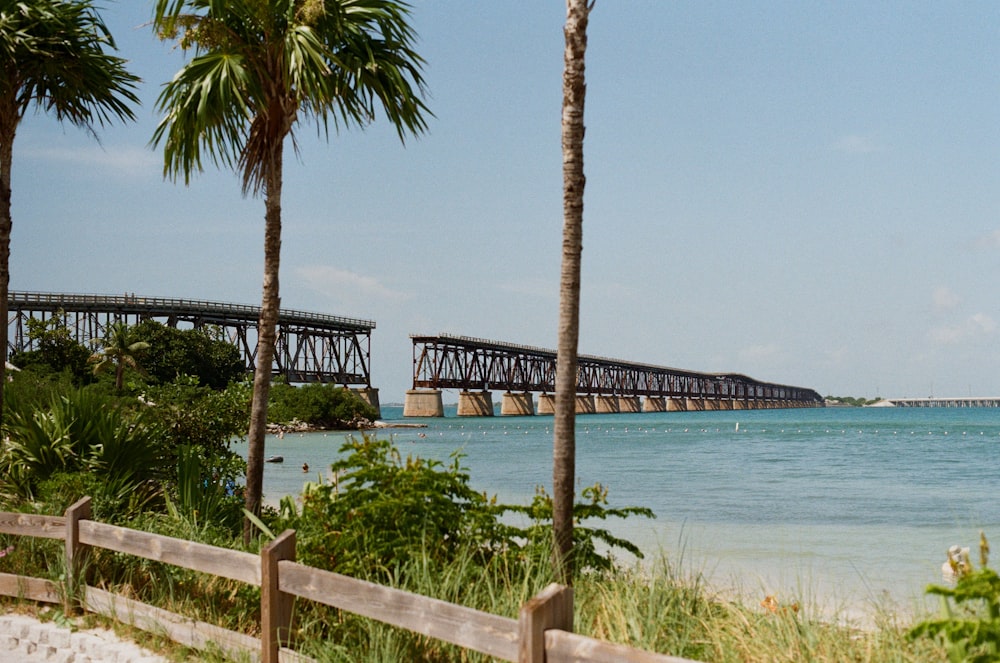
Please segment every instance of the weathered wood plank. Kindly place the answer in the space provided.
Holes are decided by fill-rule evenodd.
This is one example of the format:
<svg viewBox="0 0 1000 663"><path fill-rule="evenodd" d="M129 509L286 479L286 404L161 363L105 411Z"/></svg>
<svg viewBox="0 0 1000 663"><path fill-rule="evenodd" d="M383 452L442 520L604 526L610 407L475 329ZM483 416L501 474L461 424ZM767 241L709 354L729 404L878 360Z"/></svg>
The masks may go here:
<svg viewBox="0 0 1000 663"><path fill-rule="evenodd" d="M80 541L85 544L134 555L259 586L261 582L261 569L259 557L249 553L220 548L208 545L84 520L79 523Z"/></svg>
<svg viewBox="0 0 1000 663"><path fill-rule="evenodd" d="M62 596L58 585L50 580L4 573L0 573L0 595L41 602L58 604L62 602Z"/></svg>
<svg viewBox="0 0 1000 663"><path fill-rule="evenodd" d="M518 661L518 621L498 616L423 596L330 572L315 569L293 562L283 561L278 564L280 576L279 587L282 591L338 608L508 661Z"/></svg>
<svg viewBox="0 0 1000 663"><path fill-rule="evenodd" d="M572 588L552 583L525 603L521 608L519 614L519 663L545 663L546 658L545 632L550 629L559 629L565 631L572 631L573 621L573 593Z"/></svg>
<svg viewBox="0 0 1000 663"><path fill-rule="evenodd" d="M249 656L254 662L259 660L260 642L257 638L187 618L165 610L96 588L87 586L84 607L89 611L106 616L144 631L164 636L176 643L201 650L213 645L231 654L237 661Z"/></svg>
<svg viewBox="0 0 1000 663"><path fill-rule="evenodd" d="M0 512L0 533L54 539L64 539L65 525L65 518L61 516L50 516L9 512Z"/></svg>
<svg viewBox="0 0 1000 663"><path fill-rule="evenodd" d="M261 656L263 663L279 663L281 643L287 643L290 636L294 596L279 590L279 562L284 560L295 561L296 541L295 530L287 530L261 550L261 570L262 574L261 591Z"/></svg>
<svg viewBox="0 0 1000 663"><path fill-rule="evenodd" d="M81 571L89 556L89 547L79 542L79 523L92 517L92 501L89 496L85 496L69 507L65 512L65 521L64 544L67 576L66 581L67 590L64 597L64 610L66 615L74 614L79 585L83 584Z"/></svg>
<svg viewBox="0 0 1000 663"><path fill-rule="evenodd" d="M636 649L623 645L610 643L574 633L554 629L545 631L546 663L576 663L582 661L593 663L698 663L692 660Z"/></svg>

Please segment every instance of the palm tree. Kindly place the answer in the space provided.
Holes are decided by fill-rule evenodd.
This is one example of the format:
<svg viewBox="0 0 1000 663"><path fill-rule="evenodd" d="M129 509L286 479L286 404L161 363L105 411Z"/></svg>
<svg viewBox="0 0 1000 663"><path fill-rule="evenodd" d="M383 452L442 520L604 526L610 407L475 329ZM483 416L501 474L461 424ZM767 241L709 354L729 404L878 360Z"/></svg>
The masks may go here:
<svg viewBox="0 0 1000 663"><path fill-rule="evenodd" d="M11 173L14 139L21 120L31 106L55 113L56 120L65 120L94 132L94 123L103 126L113 119L134 120L130 105L139 103L134 90L139 79L125 70L125 60L108 53L105 48L115 49L115 44L107 28L89 0L0 0L0 153L0 321L0 349L5 360L8 346L6 319L8 303L10 242L12 225L11 208ZM5 362L0 360L0 421L2 421L3 389L5 382Z"/></svg>
<svg viewBox="0 0 1000 663"><path fill-rule="evenodd" d="M195 55L164 88L157 102L165 116L154 134L153 144L164 143L165 175L189 181L192 172L201 170L203 149L214 164L235 168L242 174L243 194L265 194L264 276L253 391L245 498L248 512L259 515L262 492L264 439L279 302L279 277L283 156L286 137L295 145L295 126L301 118L313 118L327 135L329 126L364 126L373 120L379 106L396 129L401 140L426 128L421 59L411 47L415 36L407 23L408 6L386 0L157 0L153 23L163 39L179 38L182 48L194 47ZM246 520L243 537L249 542L252 524Z"/></svg>
<svg viewBox="0 0 1000 663"><path fill-rule="evenodd" d="M113 366L115 370L115 386L117 391L121 391L124 384L124 374L126 367L142 372L137 357L151 346L148 342L135 340L135 332L123 322L114 322L108 328L105 337L100 343L102 347L90 357L90 362L95 364L93 369L95 374L99 373Z"/></svg>
<svg viewBox="0 0 1000 663"><path fill-rule="evenodd" d="M567 0L567 20L564 32L565 38L562 117L563 185L563 204L564 210L555 395L553 459L553 561L558 581L571 586L574 569L572 553L573 545L573 514L575 471L575 416L578 362L579 314L583 211L585 179L583 163L585 80L585 57L589 13L593 5L586 0Z"/></svg>

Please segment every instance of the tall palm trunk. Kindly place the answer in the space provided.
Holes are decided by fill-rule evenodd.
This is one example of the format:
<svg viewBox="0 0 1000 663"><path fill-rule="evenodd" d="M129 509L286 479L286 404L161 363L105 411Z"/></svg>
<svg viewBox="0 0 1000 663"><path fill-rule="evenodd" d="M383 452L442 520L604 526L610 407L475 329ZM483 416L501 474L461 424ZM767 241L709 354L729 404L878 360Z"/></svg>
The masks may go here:
<svg viewBox="0 0 1000 663"><path fill-rule="evenodd" d="M266 176L266 199L263 291L259 325L250 425L248 436L248 452L245 501L246 510L255 515L260 515L262 493L264 452L267 417L267 410L276 337L277 322L280 308L279 281L281 234L282 155L279 147L273 157ZM249 519L244 519L244 542L248 544L252 538L253 525Z"/></svg>
<svg viewBox="0 0 1000 663"><path fill-rule="evenodd" d="M6 362L8 355L8 316L10 243L12 230L12 191L11 187L12 149L17 127L16 123L17 111L15 100L11 97L0 101L0 354L0 419L0 428L3 424L4 408L4 389L6 382Z"/></svg>
<svg viewBox="0 0 1000 663"><path fill-rule="evenodd" d="M579 313L583 212L585 178L583 164L585 69L586 32L590 7L587 0L567 0L563 86L562 126L563 176L563 201L564 211L555 396L553 464L553 526L554 538L553 561L558 581L571 586L574 570L573 549L573 507L575 491L575 416L578 363Z"/></svg>

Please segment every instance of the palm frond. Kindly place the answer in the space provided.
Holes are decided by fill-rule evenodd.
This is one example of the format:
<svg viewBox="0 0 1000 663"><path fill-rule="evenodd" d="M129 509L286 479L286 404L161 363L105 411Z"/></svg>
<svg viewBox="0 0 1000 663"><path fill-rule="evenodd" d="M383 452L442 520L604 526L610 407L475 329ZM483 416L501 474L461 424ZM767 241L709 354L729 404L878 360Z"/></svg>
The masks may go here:
<svg viewBox="0 0 1000 663"><path fill-rule="evenodd" d="M16 101L18 120L32 104L55 115L59 121L67 120L94 133L96 125L104 126L114 120L134 120L132 106L139 103L135 90L140 79L127 71L124 59L111 54L115 47L111 34L89 0L36 0L32 2L7 3L0 11L0 52L4 53L6 65L0 69L0 88Z"/></svg>
<svg viewBox="0 0 1000 663"><path fill-rule="evenodd" d="M188 180L193 172L201 172L205 156L217 166L233 167L242 173L245 193L260 193L270 171L277 167L286 136L295 144L295 128L301 117L312 119L326 132L331 121L335 128L368 125L380 109L397 130L400 139L426 131L429 111L420 96L425 92L421 69L424 63L413 49L415 35L407 23L408 4L386 0L226 0L157 0L154 23L162 36L178 39L183 47L193 47L197 54L164 89L156 104L165 115L153 136L153 145L164 145L164 176Z"/></svg>

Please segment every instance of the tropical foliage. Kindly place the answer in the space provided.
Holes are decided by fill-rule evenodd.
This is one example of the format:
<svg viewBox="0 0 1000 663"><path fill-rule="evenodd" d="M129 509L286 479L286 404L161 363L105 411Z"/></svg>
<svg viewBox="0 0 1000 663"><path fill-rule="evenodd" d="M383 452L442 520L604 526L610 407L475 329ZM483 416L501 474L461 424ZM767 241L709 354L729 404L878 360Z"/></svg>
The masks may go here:
<svg viewBox="0 0 1000 663"><path fill-rule="evenodd" d="M341 449L341 458L330 466L330 480L307 484L303 490L301 510L290 497L283 500L276 529L296 528L298 558L307 564L347 574L386 579L397 576L410 559L421 559L439 567L462 557L484 568L498 561L515 567L547 558L551 547L551 501L541 489L531 506L501 505L469 485L469 473L461 464L461 454L453 454L448 463L402 455L392 443L369 436L349 439ZM614 565L610 552L618 548L642 556L634 545L603 530L579 527L574 554L580 570L611 569ZM612 517L653 516L647 508L610 509L606 505L607 490L597 486L584 491L585 501L577 505L576 517L582 521ZM527 526L511 524L505 514L526 516Z"/></svg>
<svg viewBox="0 0 1000 663"><path fill-rule="evenodd" d="M378 411L348 388L330 384L317 383L295 386L277 381L272 387L268 414L271 422L279 424L299 422L319 428L344 430L357 428L358 422L370 422L378 418Z"/></svg>
<svg viewBox="0 0 1000 663"><path fill-rule="evenodd" d="M100 396L85 390L53 396L47 407L12 408L7 428L9 437L0 451L0 472L5 478L1 491L6 500L34 499L42 483L59 475L80 473L100 477L96 498L101 511L111 517L119 517L124 513L132 512L159 491L159 483L166 475L162 460L162 435L160 430L142 415L128 412Z"/></svg>
<svg viewBox="0 0 1000 663"><path fill-rule="evenodd" d="M985 534L981 532L979 549L980 557L980 568L976 570L969 556L968 548L960 549L956 552L949 551L947 562L955 582L953 587L934 585L928 586L927 593L941 597L941 611L939 616L922 621L909 631L911 638L930 637L942 643L947 651L949 660L954 663L984 663L1000 661L1000 576L988 566L989 546Z"/></svg>
<svg viewBox="0 0 1000 663"><path fill-rule="evenodd" d="M0 319L6 321L8 309L10 240L12 224L11 209L11 177L13 144L20 121L32 106L55 115L57 121L68 121L93 132L96 125L104 125L113 120L132 120L134 116L130 106L139 103L134 88L139 79L128 72L123 59L109 53L116 45L90 0L4 0L0 5L0 165ZM0 348L8 348L7 323L0 325ZM0 361L0 408L5 384L5 364Z"/></svg>
<svg viewBox="0 0 1000 663"><path fill-rule="evenodd" d="M142 360L142 365L148 377L153 381L163 384L171 383L180 376L190 376L196 378L199 383L215 389L223 389L232 382L243 379L246 370L238 348L226 338L220 328L208 326L189 329L180 329L168 326L154 320L145 320L134 326L131 331L137 340L147 343L155 352L146 353Z"/></svg>
<svg viewBox="0 0 1000 663"><path fill-rule="evenodd" d="M31 350L11 353L9 361L16 367L44 373L67 373L75 384L81 385L91 381L91 373L87 365L92 352L75 340L64 313L57 312L47 319L28 318L25 322L28 344Z"/></svg>
<svg viewBox="0 0 1000 663"><path fill-rule="evenodd" d="M99 348L90 358L95 375L113 367L115 374L115 389L120 392L124 385L124 378L126 368L145 374L139 363L139 357L150 348L150 344L137 338L133 329L123 322L118 321L109 325L103 340L98 341Z"/></svg>
<svg viewBox="0 0 1000 663"><path fill-rule="evenodd" d="M203 168L203 152L214 164L237 169L242 175L244 193L265 194L265 213L263 285L249 441L246 506L251 515L259 513L262 493L264 441L278 311L283 159L286 137L294 143L299 120L315 120L325 132L331 120L336 128L370 124L380 107L401 137L422 132L425 126L420 57L415 52L405 4L388 0L233 0L225 3L212 0L156 0L153 24L163 39L177 39L183 49L194 49L194 56L163 89L157 104L165 115L154 135L154 143L164 147L164 174L189 181L191 174ZM246 520L245 541L251 538L251 520Z"/></svg>

